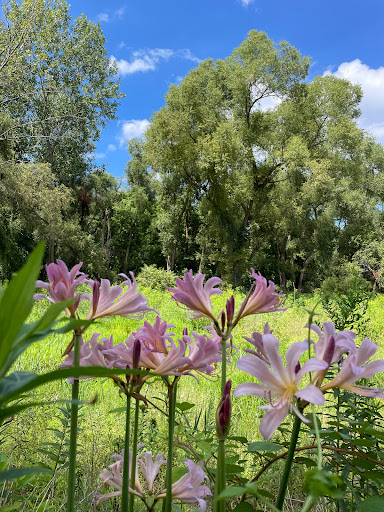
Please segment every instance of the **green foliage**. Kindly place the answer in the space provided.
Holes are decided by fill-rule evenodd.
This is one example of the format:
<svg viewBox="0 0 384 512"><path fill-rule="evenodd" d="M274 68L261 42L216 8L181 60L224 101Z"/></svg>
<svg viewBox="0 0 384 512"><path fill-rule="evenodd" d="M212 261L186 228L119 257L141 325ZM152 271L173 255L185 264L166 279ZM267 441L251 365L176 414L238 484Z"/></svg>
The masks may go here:
<svg viewBox="0 0 384 512"><path fill-rule="evenodd" d="M175 281L177 276L174 272L159 268L154 265L144 265L140 272L137 276L137 281L139 285L148 287L152 289L159 290L165 290L169 287L175 287Z"/></svg>
<svg viewBox="0 0 384 512"><path fill-rule="evenodd" d="M332 277L324 281L321 291L324 293L322 300L323 307L330 317L338 330L353 329L360 332L363 328L364 316L367 311L369 301L372 295L369 290L370 286L368 282L364 280L355 267L351 266L345 266L341 271L339 277Z"/></svg>

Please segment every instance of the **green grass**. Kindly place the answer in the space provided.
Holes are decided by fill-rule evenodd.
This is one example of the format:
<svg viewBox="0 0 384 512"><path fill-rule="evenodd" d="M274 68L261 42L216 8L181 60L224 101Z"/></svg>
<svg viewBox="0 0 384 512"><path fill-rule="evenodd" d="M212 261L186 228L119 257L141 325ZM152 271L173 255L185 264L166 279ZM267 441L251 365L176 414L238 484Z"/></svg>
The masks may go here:
<svg viewBox="0 0 384 512"><path fill-rule="evenodd" d="M83 406L80 420L78 480L79 484L79 498L82 502L80 510L93 510L92 505L93 492L100 487L99 476L102 469L111 463L109 456L122 450L124 435L124 414L108 412L125 404L125 396L120 396L117 388L110 379L80 381L81 399L90 402L97 397L95 405ZM31 409L19 415L2 430L0 441L16 467L43 462L48 463L49 459L37 451L40 443L55 440L54 433L46 428L60 428L60 414L56 407L71 396L70 386L67 382L49 383L38 391L38 399L50 404ZM316 297L302 295L288 311L247 317L234 332L233 343L237 348L231 355L231 362L228 366L228 376L233 382L233 389L240 383L250 379L248 375L236 369L236 362L243 354L247 344L241 337L250 335L255 331L262 331L266 320L280 342L283 353L292 342L305 340L308 331L304 327L308 319L308 311L316 305ZM199 413L211 406L212 418L220 397L220 384L218 372L209 378L184 376L180 380L178 402L191 402L196 406L186 414L191 425ZM14 369L33 371L41 373L56 369L62 361L61 355L71 338L71 334L48 338L32 346L18 361ZM202 334L207 321L203 319L193 320L186 317L185 311L172 300L169 293L142 288L142 293L149 298L149 306L157 308L162 318L175 325L175 335L180 339L184 327ZM262 401L254 398L241 397L232 402L233 415L231 435L245 436L249 442L260 440L258 425L263 413L259 408ZM144 408L141 417L140 442L145 442L145 449L160 451L166 450L167 427L165 418L159 413ZM114 317L89 327L86 338L96 332L106 336L113 334L115 344L124 340L141 325L143 321L135 321L118 317ZM383 342L384 332L384 298L379 296L370 303L367 315L366 335L379 344L378 358L384 356ZM154 381L142 391L147 397L162 407L165 389L160 381ZM59 510L65 499L64 471L59 474L54 493L55 510ZM214 311L218 313L225 307L225 302L232 292L228 291L221 296L213 296ZM31 320L36 319L47 306L43 300L35 304ZM319 306L317 320L323 321L327 320L324 312ZM236 303L238 308L244 297L235 294ZM151 313L145 319L152 323L157 314ZM248 476L253 477L250 463L246 470ZM175 455L182 460L183 453L179 450ZM202 413L199 426L203 427L204 417ZM102 506L102 510L111 510L108 504ZM238 444L235 451L242 451ZM43 499L36 496L36 503ZM36 510L31 507L20 510ZM291 304L292 300L288 299L287 304Z"/></svg>

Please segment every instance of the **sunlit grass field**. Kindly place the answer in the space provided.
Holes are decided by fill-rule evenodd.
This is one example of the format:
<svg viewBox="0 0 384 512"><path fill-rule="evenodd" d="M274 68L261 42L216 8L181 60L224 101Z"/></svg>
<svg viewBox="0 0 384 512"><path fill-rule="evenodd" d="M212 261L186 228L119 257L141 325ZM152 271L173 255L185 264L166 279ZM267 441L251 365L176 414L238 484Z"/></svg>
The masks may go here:
<svg viewBox="0 0 384 512"><path fill-rule="evenodd" d="M79 489L80 510L93 510L94 494L100 487L99 475L102 469L111 463L109 456L122 450L124 436L124 411L110 412L125 406L125 397L121 395L111 379L89 380L80 381L81 399L86 403L81 411L79 445L78 483ZM59 409L70 396L71 390L68 382L55 382L47 385L38 391L32 400L48 404L32 408L14 418L1 432L2 449L8 453L11 461L16 467L50 462L49 456L39 451L47 441L58 442L53 429L63 429ZM316 306L316 322L329 321L316 296L301 296L296 300L289 296L285 304L290 307L284 312L246 317L234 332L232 352L227 376L233 380L233 390L239 383L251 380L248 374L236 370L236 362L243 354L248 345L242 336L250 336L255 331L262 331L266 321L280 341L282 354L294 341L301 341L307 338L308 330L304 327L308 320L308 312ZM220 397L219 368L210 378L185 376L180 380L178 402L187 402L195 405L181 418L181 411L177 417L192 429L198 424L197 430L214 431L214 413ZM62 335L48 338L32 346L18 361L15 370L32 371L39 373L55 370L62 361L61 355L71 339L71 335ZM162 319L176 326L173 330L177 338L181 338L183 328L202 334L207 323L204 319L192 320L186 316L186 312L173 301L169 293L143 288L141 292L149 299L149 305L157 309ZM232 401L232 420L231 435L244 437L250 442L260 440L258 426L262 413L259 408L263 401L249 397L241 397ZM151 407L146 408L143 404L140 420L139 443L144 444L144 449L156 452L166 450L167 425L165 416ZM378 296L370 302L366 318L365 335L378 344L377 358L384 358L384 297ZM123 341L144 322L114 317L91 326L85 336L88 340L94 332L104 336L113 335L114 344ZM52 509L45 508L41 510L61 510L65 499L65 471L58 474L54 489L37 485L34 496L36 507L21 510L39 510L39 506L45 499L54 504ZM159 378L143 388L143 394L161 409L165 407L165 387ZM232 292L228 290L221 296L213 296L214 311L219 313ZM36 319L46 307L45 301L40 301L35 304L30 321ZM179 449L175 456L181 461L188 457ZM145 319L152 323L156 317L156 313L149 313ZM245 297L235 293L237 308ZM114 510L107 504L102 506L101 510Z"/></svg>

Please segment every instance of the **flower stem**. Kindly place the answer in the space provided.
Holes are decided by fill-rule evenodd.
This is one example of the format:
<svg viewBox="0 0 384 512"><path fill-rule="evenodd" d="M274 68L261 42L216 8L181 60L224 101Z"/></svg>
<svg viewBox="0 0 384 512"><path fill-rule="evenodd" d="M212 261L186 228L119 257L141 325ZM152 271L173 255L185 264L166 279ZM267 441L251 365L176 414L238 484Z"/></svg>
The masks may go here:
<svg viewBox="0 0 384 512"><path fill-rule="evenodd" d="M68 482L67 489L67 512L74 512L75 508L75 494L76 472L76 457L77 445L78 423L78 411L79 389L79 380L75 379L72 385L71 421L70 432L69 457ZM81 335L74 333L74 367L78 367L80 362L80 345Z"/></svg>
<svg viewBox="0 0 384 512"><path fill-rule="evenodd" d="M301 423L301 419L296 415L292 431L291 440L289 448L287 455L284 469L282 477L277 501L276 506L278 510L283 510L283 506L291 469L299 434ZM300 413L302 412L302 409L299 409Z"/></svg>
<svg viewBox="0 0 384 512"><path fill-rule="evenodd" d="M227 381L226 376L226 338L222 337L221 343L222 347L222 358L221 379L221 396L223 395L225 387Z"/></svg>
<svg viewBox="0 0 384 512"><path fill-rule="evenodd" d="M135 489L136 471L137 446L138 438L138 430L139 408L140 404L138 398L135 401L135 409L134 424L133 439L132 454L131 477L131 481L130 486L133 491ZM129 511L132 512L134 511L134 500L135 496L132 492L129 496Z"/></svg>
<svg viewBox="0 0 384 512"><path fill-rule="evenodd" d="M130 426L130 417L131 399L131 395L127 393L126 416L125 434L124 453L123 476L122 499L122 512L128 512L129 492L129 448Z"/></svg>
<svg viewBox="0 0 384 512"><path fill-rule="evenodd" d="M217 498L225 488L225 440L219 440L218 447L218 451L216 473L216 479L215 498ZM225 498L224 500L216 501L214 503L214 512L225 512Z"/></svg>
<svg viewBox="0 0 384 512"><path fill-rule="evenodd" d="M164 512L171 512L172 506L172 471L173 449L173 443L175 420L176 403L177 387L178 377L175 377L173 383L169 386L168 390L169 404L169 424L168 447L168 451L166 471L166 496L163 508Z"/></svg>

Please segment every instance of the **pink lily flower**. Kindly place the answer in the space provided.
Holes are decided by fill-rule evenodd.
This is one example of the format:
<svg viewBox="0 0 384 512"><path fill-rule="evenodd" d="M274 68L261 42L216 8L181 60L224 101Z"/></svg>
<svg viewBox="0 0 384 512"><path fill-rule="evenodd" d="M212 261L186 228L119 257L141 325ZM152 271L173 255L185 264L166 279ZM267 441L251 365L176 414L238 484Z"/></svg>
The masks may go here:
<svg viewBox="0 0 384 512"><path fill-rule="evenodd" d="M195 370L204 373L211 374L214 369L211 365L214 363L221 361L221 346L214 340L204 335L199 335L192 331L191 336L184 335L183 340L186 344L188 348L188 356L190 363L180 371L191 370Z"/></svg>
<svg viewBox="0 0 384 512"><path fill-rule="evenodd" d="M153 460L151 451L140 454L138 458L138 462L140 466L148 487L148 491L151 495L153 492L153 485L156 478L162 465L166 465L167 463L165 455L160 453L157 454L154 461Z"/></svg>
<svg viewBox="0 0 384 512"><path fill-rule="evenodd" d="M202 512L206 512L206 503L203 498L212 494L207 486L201 485L206 477L204 472L201 467L203 462L196 464L189 459L184 462L188 469L188 473L172 484L172 498L185 503L199 503ZM140 467L142 474L146 481L146 486L148 494L153 497L155 501L166 497L166 492L163 488L158 494L153 494L153 486L162 465L166 465L166 457L162 454L157 454L153 462L152 452L145 452L137 456L137 464L136 468ZM100 476L103 479L105 487L109 485L117 489L117 491L99 496L97 504L110 498L122 495L123 476L122 471L124 456L112 455L117 461L109 467L110 471L104 469ZM129 492L135 494L143 499L146 497L146 491L144 491L137 471L135 481L135 490L129 488ZM130 462L129 466L131 469L131 461L132 455L130 451Z"/></svg>
<svg viewBox="0 0 384 512"><path fill-rule="evenodd" d="M217 294L222 294L221 290L214 287L222 282L218 277L213 277L207 280L205 286L203 283L205 276L204 274L197 274L194 279L192 270L190 270L184 274L184 280L176 277L176 284L177 288L167 288L173 295L173 299L182 304L193 311L192 318L196 319L202 317L207 317L216 322L216 319L212 311L211 296Z"/></svg>
<svg viewBox="0 0 384 512"><path fill-rule="evenodd" d="M274 331L269 329L269 324L270 323L266 322L263 334L256 332L252 333L252 338L244 337L244 339L251 343L255 348L257 350L246 349L245 352L253 355L257 357L268 364L270 364L265 352L264 345L264 336L272 334Z"/></svg>
<svg viewBox="0 0 384 512"><path fill-rule="evenodd" d="M87 276L79 271L82 265L82 261L76 265L69 271L65 263L61 260L57 258L57 263L51 263L46 266L46 272L50 283L46 283L40 280L36 281L35 287L46 289L48 293L48 296L44 294L40 293L34 295L34 300L46 299L51 302L55 303L76 298L78 299L75 303L68 308L67 311L70 316L73 316L81 299L89 299L89 294L80 294L76 295L76 287L86 281Z"/></svg>
<svg viewBox="0 0 384 512"><path fill-rule="evenodd" d="M331 366L339 362L343 355L344 354L349 351L353 352L357 350L354 340L357 335L349 330L337 332L333 322L323 322L323 332L317 325L313 324L310 325L310 329L318 335L318 342L313 343L315 354L318 359L326 361ZM330 341L332 336L334 337L334 342Z"/></svg>
<svg viewBox="0 0 384 512"><path fill-rule="evenodd" d="M247 296L239 310L237 321L246 316L252 314L267 313L279 311L284 311L288 308L283 308L279 307L283 304L282 294L275 294L275 284L270 280L267 286L267 280L259 274L256 274L253 268L251 268L252 276L256 281L254 290L250 297Z"/></svg>
<svg viewBox="0 0 384 512"><path fill-rule="evenodd" d="M113 337L107 338L101 338L99 342L100 333L94 333L89 341L84 342L82 336L80 340L80 367L98 366L107 368L106 360L103 356L103 348L113 346ZM63 363L59 367L60 369L67 368L72 368L74 364L74 350L72 349L67 356ZM74 378L69 378L67 382L74 383ZM93 378L92 377L82 376L81 379Z"/></svg>
<svg viewBox="0 0 384 512"><path fill-rule="evenodd" d="M142 342L142 349L146 352L158 352L166 354L168 353L168 345L172 344L174 333L166 333L170 329L175 328L174 324L169 324L165 321L162 322L161 318L157 316L153 325L146 321L145 321L143 326L139 327L139 328L134 336Z"/></svg>
<svg viewBox="0 0 384 512"><path fill-rule="evenodd" d="M177 346L170 335L164 335L168 341L167 345L164 343L160 352L156 346L156 338L152 345L151 337L145 337L145 349L140 351L140 355L138 365L141 368L151 369L157 375L181 375L180 369L191 364L190 359L185 356L186 348L185 342L181 340ZM135 340L139 340L143 345L139 331L131 334L129 338L124 343L120 343L111 349L107 350L103 352L104 356L110 361L110 365L117 368L122 368L133 367L133 350ZM150 330L146 329L145 334L147 336ZM151 345L154 349L150 350Z"/></svg>
<svg viewBox="0 0 384 512"><path fill-rule="evenodd" d="M356 351L350 353L344 361L338 374L332 380L321 387L322 392L333 388L341 388L365 397L377 397L384 398L383 388L373 388L354 384L361 379L368 379L379 372L384 371L384 360L376 360L369 363L365 364L376 352L378 347L366 337Z"/></svg>
<svg viewBox="0 0 384 512"><path fill-rule="evenodd" d="M109 469L104 469L100 475L100 477L103 481L104 488L110 486L118 490L107 494L99 495L96 505L98 505L103 501L122 495L123 479L122 470L123 472L124 458L124 450L122 450L122 455L115 454L110 457L117 461L110 465ZM136 462L135 489L129 488L129 493L135 494L141 498L144 498L145 494L142 488L139 477L137 459ZM132 467L132 453L130 450L129 455L129 473L128 477L130 482L131 469ZM138 447L142 447L142 445L138 445Z"/></svg>
<svg viewBox="0 0 384 512"><path fill-rule="evenodd" d="M237 367L255 377L264 384L250 383L244 383L237 386L232 396L236 397L247 395L254 396L268 400L269 404L261 407L267 410L260 424L260 432L264 438L268 440L290 411L296 413L302 421L307 422L294 403L294 398L317 404L324 404L325 400L322 392L315 386L310 384L303 388L299 389L301 379L307 372L325 369L328 364L315 358L306 361L301 368L299 361L300 357L307 351L308 346L306 342L297 342L292 344L286 352L286 367L284 366L282 357L279 353L279 342L275 336L268 334L263 336L264 352L270 366L256 355L243 356L237 363ZM278 399L272 402L274 398Z"/></svg>
<svg viewBox="0 0 384 512"><path fill-rule="evenodd" d="M207 507L204 497L212 495L211 490L207 486L202 484L207 477L202 469L203 461L202 461L197 464L188 459L184 463L188 469L188 473L184 475L178 480L172 484L172 498L180 501L184 503L198 503L200 507L201 512L205 512ZM166 494L164 489L156 498L165 498Z"/></svg>
<svg viewBox="0 0 384 512"><path fill-rule="evenodd" d="M118 315L118 316L140 318L146 313L150 311L158 312L153 308L149 308L147 304L148 299L143 297L141 293L137 292L137 284L133 273L130 271L131 280L124 274L119 274L125 278L122 284L128 288L124 291L122 287L117 285L111 288L110 281L102 278L101 283L91 280L87 280L87 284L92 288L93 292L91 297L90 308L87 318L88 320Z"/></svg>

